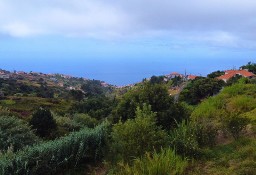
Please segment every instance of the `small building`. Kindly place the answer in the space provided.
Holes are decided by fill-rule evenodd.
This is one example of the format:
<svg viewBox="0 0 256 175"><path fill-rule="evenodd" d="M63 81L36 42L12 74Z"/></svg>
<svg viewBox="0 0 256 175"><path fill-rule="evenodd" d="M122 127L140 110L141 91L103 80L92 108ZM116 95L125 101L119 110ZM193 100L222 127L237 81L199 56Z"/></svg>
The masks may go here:
<svg viewBox="0 0 256 175"><path fill-rule="evenodd" d="M226 70L224 75L217 77L217 79L222 80L225 82L226 82L233 77L235 77L237 75L241 75L242 77L249 78L255 77L255 74L252 73L245 69L243 71L243 69L241 70Z"/></svg>
<svg viewBox="0 0 256 175"><path fill-rule="evenodd" d="M167 75L165 76L170 79L178 77L183 78L184 76L184 75L177 72L173 72Z"/></svg>
<svg viewBox="0 0 256 175"><path fill-rule="evenodd" d="M187 78L187 80L193 80L197 78L199 76L193 75L188 75Z"/></svg>

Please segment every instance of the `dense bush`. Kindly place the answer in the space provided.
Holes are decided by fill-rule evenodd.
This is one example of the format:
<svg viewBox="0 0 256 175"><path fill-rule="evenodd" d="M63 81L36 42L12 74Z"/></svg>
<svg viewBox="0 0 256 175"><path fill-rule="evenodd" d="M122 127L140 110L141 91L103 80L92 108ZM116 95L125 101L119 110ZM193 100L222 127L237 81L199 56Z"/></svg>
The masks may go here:
<svg viewBox="0 0 256 175"><path fill-rule="evenodd" d="M0 116L0 150L5 151L9 148L10 148L14 151L16 151L23 148L28 145L31 145L39 141L38 137L34 134L29 126L23 121L17 118L9 116Z"/></svg>
<svg viewBox="0 0 256 175"><path fill-rule="evenodd" d="M134 118L136 109L138 106L142 108L143 104L145 103L148 105L150 105L153 112L156 112L157 125L162 126L162 128L168 130L176 125L176 121L180 121L185 118L187 114L185 112L182 105L175 103L173 99L169 94L167 89L164 85L160 84L156 84L144 83L144 84L134 88L126 93L123 97L118 104L117 108L115 110L114 116L116 123L120 119L123 121Z"/></svg>
<svg viewBox="0 0 256 175"><path fill-rule="evenodd" d="M183 174L188 165L188 164L187 160L184 160L180 157L175 154L175 152L170 149L162 149L160 153L155 152L151 155L150 153L146 153L144 157L140 158L136 158L131 166L127 164L120 163L119 166L119 171L114 173L117 175L168 175L176 175Z"/></svg>
<svg viewBox="0 0 256 175"><path fill-rule="evenodd" d="M76 166L81 160L88 159L96 159L102 156L105 143L106 132L109 124L105 122L94 129L90 129L86 128L78 132L74 132L67 136L54 141L49 141L35 146L29 147L22 151L18 152L15 154L5 154L0 157L0 175L40 175L55 174L59 170L63 168L68 167Z"/></svg>
<svg viewBox="0 0 256 175"><path fill-rule="evenodd" d="M196 79L191 81L183 90L180 95L180 100L183 101L187 102L188 104L195 105L201 102L201 100L210 96L212 96L216 94L221 90L224 85L224 81L211 78L198 78Z"/></svg>
<svg viewBox="0 0 256 175"><path fill-rule="evenodd" d="M46 137L50 135L52 131L54 131L56 128L57 127L56 122L53 118L53 116L50 111L50 110L42 108L39 108L33 115L31 121L30 119L30 124L32 127L32 128L36 130L37 135L41 136L42 137Z"/></svg>
<svg viewBox="0 0 256 175"><path fill-rule="evenodd" d="M250 122L250 120L248 118L240 116L236 114L233 114L224 121L225 126L228 131L233 137L234 139L238 139L243 129L245 129L245 128Z"/></svg>
<svg viewBox="0 0 256 175"><path fill-rule="evenodd" d="M178 127L173 130L170 135L171 137L171 147L176 150L178 154L183 156L186 157L196 157L198 156L200 151L197 139L197 132L196 127L193 123L189 122L182 121L182 123L178 124Z"/></svg>
<svg viewBox="0 0 256 175"><path fill-rule="evenodd" d="M147 106L145 104L142 110L137 107L136 115L136 119L130 119L123 123L121 121L113 126L113 130L111 136L113 141L111 147L112 151L111 155L115 155L118 160L125 160L123 161L128 162L135 157L141 156L147 151L149 152L154 150L158 150L162 147L166 146L168 143L168 138L166 133L158 127L156 125L155 113L151 112L150 108Z"/></svg>

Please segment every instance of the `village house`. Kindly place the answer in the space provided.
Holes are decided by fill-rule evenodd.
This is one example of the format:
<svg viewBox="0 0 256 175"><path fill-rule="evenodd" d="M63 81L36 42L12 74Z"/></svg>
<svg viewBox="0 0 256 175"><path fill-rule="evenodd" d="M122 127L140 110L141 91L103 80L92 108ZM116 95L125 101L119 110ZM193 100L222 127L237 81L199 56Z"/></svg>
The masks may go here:
<svg viewBox="0 0 256 175"><path fill-rule="evenodd" d="M251 78L255 76L256 75L252 73L245 69L244 70L242 69L240 70L229 70L225 71L225 74L221 76L217 77L217 79L222 80L226 82L233 77L235 77L237 75L241 75L243 77L247 78Z"/></svg>
<svg viewBox="0 0 256 175"><path fill-rule="evenodd" d="M175 72L173 72L165 76L170 79L177 77L183 78L184 76L185 75Z"/></svg>
<svg viewBox="0 0 256 175"><path fill-rule="evenodd" d="M193 80L199 76L193 75L188 75L187 78L187 80Z"/></svg>

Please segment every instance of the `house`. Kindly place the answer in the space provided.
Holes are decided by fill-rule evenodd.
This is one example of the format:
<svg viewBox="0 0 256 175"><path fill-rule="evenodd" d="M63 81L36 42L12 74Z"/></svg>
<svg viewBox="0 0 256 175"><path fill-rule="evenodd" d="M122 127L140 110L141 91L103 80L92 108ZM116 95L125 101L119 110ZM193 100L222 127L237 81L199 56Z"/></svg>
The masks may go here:
<svg viewBox="0 0 256 175"><path fill-rule="evenodd" d="M237 75L241 75L243 77L247 78L251 78L255 76L256 75L252 73L245 69L244 70L242 69L240 70L226 70L224 75L217 77L217 79L222 80L226 82L233 77L235 77Z"/></svg>
<svg viewBox="0 0 256 175"><path fill-rule="evenodd" d="M173 72L165 76L168 77L170 79L177 77L183 78L185 76L181 74L176 72Z"/></svg>
<svg viewBox="0 0 256 175"><path fill-rule="evenodd" d="M188 75L187 78L187 80L193 80L199 76L193 75Z"/></svg>

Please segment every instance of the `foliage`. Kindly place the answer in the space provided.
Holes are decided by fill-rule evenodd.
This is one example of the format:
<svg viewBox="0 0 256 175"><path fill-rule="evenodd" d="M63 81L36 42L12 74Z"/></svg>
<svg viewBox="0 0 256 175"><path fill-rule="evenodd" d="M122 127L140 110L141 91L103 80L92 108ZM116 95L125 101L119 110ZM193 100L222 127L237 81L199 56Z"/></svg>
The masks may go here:
<svg viewBox="0 0 256 175"><path fill-rule="evenodd" d="M74 103L71 108L71 111L74 113L86 113L90 116L99 120L108 117L111 113L115 105L115 101L114 101L111 99L104 96L97 96L95 97L91 97L83 101Z"/></svg>
<svg viewBox="0 0 256 175"><path fill-rule="evenodd" d="M151 77L149 82L152 84L160 84L164 82L164 76L153 76Z"/></svg>
<svg viewBox="0 0 256 175"><path fill-rule="evenodd" d="M34 134L30 127L22 120L14 117L8 116L0 116L0 150L5 151L9 148L10 148L14 151L20 150L26 146L31 145L38 142L39 141L38 137Z"/></svg>
<svg viewBox="0 0 256 175"><path fill-rule="evenodd" d="M89 80L85 82L81 87L81 88L85 93L86 96L89 96L102 95L104 91L104 87L101 85L101 81L97 80Z"/></svg>
<svg viewBox="0 0 256 175"><path fill-rule="evenodd" d="M213 148L204 150L204 155L203 159L194 163L187 172L188 175L200 175L204 174L209 175L221 175L225 174L230 175L254 175L256 171L256 142L255 138L239 138L239 139L231 143L217 146Z"/></svg>
<svg viewBox="0 0 256 175"><path fill-rule="evenodd" d="M144 103L145 103L151 106L153 112L156 112L157 118L157 124L161 126L165 129L168 130L173 127L177 123L174 121L180 121L187 116L183 109L183 106L178 103L174 103L173 97L169 96L167 88L161 84L154 84L146 83L142 85L134 88L127 92L123 97L118 104L114 114L115 119L115 123L121 118L122 121L127 121L125 120L134 118L136 109L139 106L141 109Z"/></svg>
<svg viewBox="0 0 256 175"><path fill-rule="evenodd" d="M30 119L30 124L32 127L32 128L36 130L37 135L39 135L41 137L46 137L50 135L52 131L54 131L56 128L56 122L53 118L53 116L50 111L50 110L42 108L39 108L33 115L31 121Z"/></svg>
<svg viewBox="0 0 256 175"><path fill-rule="evenodd" d="M233 84L240 82L239 81L242 77L242 75L236 75L234 76L227 81L226 85L229 86Z"/></svg>
<svg viewBox="0 0 256 175"><path fill-rule="evenodd" d="M144 157L140 158L136 158L131 166L127 164L121 163L119 165L119 171L114 174L121 175L168 175L176 175L183 174L188 165L188 164L187 160L183 160L181 157L177 156L173 150L169 149L162 149L160 153L154 152L153 154L147 153L146 153Z"/></svg>
<svg viewBox="0 0 256 175"><path fill-rule="evenodd" d="M188 103L189 104L194 105L198 104L201 100L210 96L212 96L218 93L222 88L224 84L225 83L221 80L214 79L210 78L198 78L194 80L193 80L184 88L179 97L181 101L184 101Z"/></svg>
<svg viewBox="0 0 256 175"><path fill-rule="evenodd" d="M215 71L207 75L208 78L215 78L225 74L225 72L223 71L218 71L220 70L216 71Z"/></svg>
<svg viewBox="0 0 256 175"><path fill-rule="evenodd" d="M248 118L239 116L240 115L234 114L232 115L225 120L225 125L228 131L230 132L234 139L238 139L240 136L240 134L245 127L250 123L250 120Z"/></svg>
<svg viewBox="0 0 256 175"><path fill-rule="evenodd" d="M94 128L98 123L97 119L91 117L87 114L80 114L76 113L78 114L74 114L73 118L73 122L77 125L81 127L85 127Z"/></svg>
<svg viewBox="0 0 256 175"><path fill-rule="evenodd" d="M253 73L256 74L256 63L248 62L246 65L239 67L243 69L249 69L247 70Z"/></svg>
<svg viewBox="0 0 256 175"><path fill-rule="evenodd" d="M77 166L80 161L87 159L97 159L102 157L105 143L105 138L107 133L108 123L103 123L94 129L90 129L86 128L78 132L74 132L67 136L53 141L49 141L35 146L29 147L24 150L11 155L7 154L0 156L0 175L7 175L11 174L16 175L21 175L38 174L36 175L55 174L59 170L61 170L66 167Z"/></svg>
<svg viewBox="0 0 256 175"><path fill-rule="evenodd" d="M73 90L73 88L70 92L70 94L74 100L80 101L83 100L84 96L83 92L80 90Z"/></svg>
<svg viewBox="0 0 256 175"><path fill-rule="evenodd" d="M136 119L129 119L123 123L121 121L113 126L113 130L111 134L112 142L111 148L113 152L110 154L116 155L118 160L125 160L123 161L128 162L135 157L142 156L146 151L150 152L154 150L158 150L168 144L168 140L167 135L163 130L156 126L155 113L151 112L151 107L144 105L142 109L137 108L136 115Z"/></svg>
<svg viewBox="0 0 256 175"><path fill-rule="evenodd" d="M176 150L178 154L184 156L184 157L188 156L189 157L197 157L199 154L199 146L197 140L197 134L196 127L193 123L189 122L182 121L179 125L178 123L178 127L173 130L170 135L171 137L171 141L170 145Z"/></svg>

